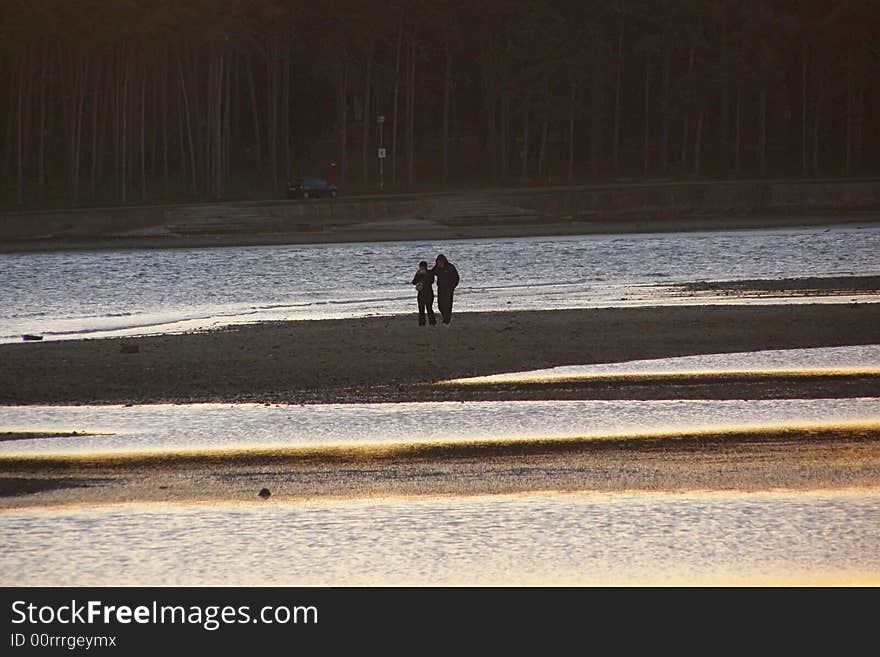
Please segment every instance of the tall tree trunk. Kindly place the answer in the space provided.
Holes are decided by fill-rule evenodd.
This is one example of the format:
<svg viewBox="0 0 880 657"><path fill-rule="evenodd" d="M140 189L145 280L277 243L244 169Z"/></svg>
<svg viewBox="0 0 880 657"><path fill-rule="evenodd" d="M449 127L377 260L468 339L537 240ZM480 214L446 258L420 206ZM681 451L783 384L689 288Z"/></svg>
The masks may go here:
<svg viewBox="0 0 880 657"><path fill-rule="evenodd" d="M94 197L96 192L98 163L99 157L98 119L100 111L102 94L101 74L103 69L100 60L96 64L94 87L94 95L92 103L91 122L91 147L90 188L90 194Z"/></svg>
<svg viewBox="0 0 880 657"><path fill-rule="evenodd" d="M225 192L225 187L231 176L232 170L232 157L231 148L233 118L232 105L233 92L232 88L233 80L233 63L235 60L230 54L226 68L226 78L224 88L223 136L222 134L223 143L221 151L223 156L223 166L221 170L222 178L222 187ZM235 69L237 81L238 66L236 64ZM288 163L288 178L290 175L290 163ZM288 148L288 162L290 160Z"/></svg>
<svg viewBox="0 0 880 657"><path fill-rule="evenodd" d="M120 176L121 172L120 157L121 149L120 145L121 125L121 97L121 73L124 49L120 47L114 62L112 74L113 81L112 96L112 179L116 201L121 197L121 189Z"/></svg>
<svg viewBox="0 0 880 657"><path fill-rule="evenodd" d="M290 127L290 81L291 65L290 54L285 43L285 50L283 53L283 59L281 75L281 96L280 137L279 142L283 148L283 179L288 180L291 176L291 150Z"/></svg>
<svg viewBox="0 0 880 657"><path fill-rule="evenodd" d="M739 176L741 169L741 88L738 87L736 91L734 129L734 175Z"/></svg>
<svg viewBox="0 0 880 657"><path fill-rule="evenodd" d="M685 107L683 114L682 125L681 154L679 166L679 172L684 175L688 168L688 153L690 133L690 121L691 107ZM692 42L689 49L688 60L688 67L687 72L689 77L693 74L695 59L695 44Z"/></svg>
<svg viewBox="0 0 880 657"><path fill-rule="evenodd" d="M570 82L569 107L569 122L568 139L569 143L568 156L568 170L567 177L569 181L573 181L574 177L575 145L575 129L576 107L576 95L577 85L576 81L572 80Z"/></svg>
<svg viewBox="0 0 880 657"><path fill-rule="evenodd" d="M47 75L49 67L49 49L48 40L44 40L41 59L42 61L39 86L39 114L37 127L38 131L38 149L37 180L36 182L38 193L43 198L47 192L46 186L47 180L45 163L47 108Z"/></svg>
<svg viewBox="0 0 880 657"><path fill-rule="evenodd" d="M4 137L2 144L2 167L0 167L0 179L5 180L13 179L12 171L15 166L16 139L13 133L16 123L16 115L18 96L17 91L17 77L19 69L18 62L13 58L11 58L8 75L10 92L7 96L6 103L7 107L6 114L6 121Z"/></svg>
<svg viewBox="0 0 880 657"><path fill-rule="evenodd" d="M510 92L506 87L501 93L499 108L499 175L501 180L508 180L510 172L510 101Z"/></svg>
<svg viewBox="0 0 880 657"><path fill-rule="evenodd" d="M24 174L25 124L24 114L25 106L24 100L25 94L25 82L28 78L27 71L27 57L26 51L19 55L20 62L19 66L17 92L17 113L16 149L17 201L18 205L22 206L24 202L24 192L25 178Z"/></svg>
<svg viewBox="0 0 880 657"><path fill-rule="evenodd" d="M336 122L338 157L337 167L339 182L344 184L347 178L347 124L348 120L347 107L348 77L347 51L343 47L336 65Z"/></svg>
<svg viewBox="0 0 880 657"><path fill-rule="evenodd" d="M817 71L817 85L816 98L814 108L812 139L812 174L815 176L819 175L820 143L820 135L821 111L824 98L824 75L820 66Z"/></svg>
<svg viewBox="0 0 880 657"><path fill-rule="evenodd" d="M759 171L762 176L766 176L767 172L767 83L765 82L761 89L759 96L758 137L758 147Z"/></svg>
<svg viewBox="0 0 880 657"><path fill-rule="evenodd" d="M15 106L15 70L16 68L14 59L10 57L9 70L7 76L9 92L6 96L6 103L7 107L5 117L4 137L0 144L0 180L6 181L12 179L10 173L12 166L10 158L14 149L12 124L14 120ZM6 73L3 69L4 59L0 57L0 74Z"/></svg>
<svg viewBox="0 0 880 657"><path fill-rule="evenodd" d="M392 134L391 138L392 146L391 150L392 180L393 185L397 183L397 145L398 123L399 98L401 71L401 55L403 40L403 23L401 22L398 27L395 60L395 68L393 92L392 125Z"/></svg>
<svg viewBox="0 0 880 657"><path fill-rule="evenodd" d="M242 104L239 100L242 96L241 71L241 56L237 54L230 54L230 63L227 69L228 73L226 84L224 137L225 151L224 159L225 165L224 175L227 182L232 178L233 166L233 150L237 156L241 141L239 136L243 134L241 112Z"/></svg>
<svg viewBox="0 0 880 657"><path fill-rule="evenodd" d="M854 100L855 106L855 120L853 140L853 166L856 171L860 170L862 166L864 143L863 137L864 133L865 105L865 83L864 78L862 83L857 85L857 89Z"/></svg>
<svg viewBox="0 0 880 657"><path fill-rule="evenodd" d="M612 158L613 168L615 175L619 175L620 171L620 137L622 117L621 114L621 101L623 70L624 61L623 52L624 34L622 25L621 25L618 37L617 62L615 88L614 124L613 131Z"/></svg>
<svg viewBox="0 0 880 657"><path fill-rule="evenodd" d="M661 127L659 157L659 166L661 174L668 174L669 160L670 112L671 61L672 51L672 36L667 31L664 36L663 64L660 105Z"/></svg>
<svg viewBox="0 0 880 657"><path fill-rule="evenodd" d="M488 174L491 182L497 182L499 170L498 165L497 125L498 85L495 64L490 54L484 53L481 58L482 124L485 139L484 156Z"/></svg>
<svg viewBox="0 0 880 657"><path fill-rule="evenodd" d="M591 92L591 118L590 141L590 167L591 175L595 178L600 174L603 141L602 126L602 68L597 45L594 46L592 68L590 94Z"/></svg>
<svg viewBox="0 0 880 657"><path fill-rule="evenodd" d="M547 164L547 146L549 127L549 119L547 113L545 112L542 122L541 138L539 147L538 164L538 175L542 180L547 173L549 181L549 174Z"/></svg>
<svg viewBox="0 0 880 657"><path fill-rule="evenodd" d="M160 78L159 82L160 96L161 129L162 149L162 161L163 191L166 198L169 192L169 153L168 136L169 128L168 115L170 110L169 106L168 89L169 81L168 77L169 65L169 56L166 51L162 57Z"/></svg>
<svg viewBox="0 0 880 657"><path fill-rule="evenodd" d="M22 168L23 186L27 186L28 173L31 168L31 149L34 142L34 116L35 112L34 103L34 86L35 70L39 63L33 48L27 48L26 61L27 61L25 79L22 132L23 138Z"/></svg>
<svg viewBox="0 0 880 657"><path fill-rule="evenodd" d="M222 50L215 55L217 60L216 71L216 79L214 87L214 123L212 127L214 134L214 160L213 164L214 180L214 195L219 198L223 195L225 185L223 180L224 160L223 128L224 124L224 92L226 73L226 58ZM287 143L287 133L286 128L282 130L285 147ZM286 117L286 110L282 106L282 118ZM285 67L288 62L285 58Z"/></svg>
<svg viewBox="0 0 880 657"><path fill-rule="evenodd" d="M79 81L81 70L81 59L72 53L65 53L64 62L62 68L64 74L62 107L63 115L62 121L64 128L66 151L66 175L67 191L72 205L76 203L74 179L74 162L77 157L76 148L76 109L78 104L79 88Z"/></svg>
<svg viewBox="0 0 880 657"><path fill-rule="evenodd" d="M269 56L267 64L267 73L269 77L268 110L267 142L270 167L273 185L278 186L278 159L279 95L280 86L278 65L279 51L279 46L277 37L271 37L269 45ZM343 170L344 164L340 161L340 175ZM343 89L342 103L345 103L345 90ZM338 78L337 85L341 82ZM337 104L341 101L337 98ZM339 111L337 106L337 117ZM337 96L339 91L337 87Z"/></svg>
<svg viewBox="0 0 880 657"><path fill-rule="evenodd" d="M651 114L650 97L650 70L651 58L650 53L646 52L645 57L644 99L643 146L643 176L648 177L650 166L650 118Z"/></svg>
<svg viewBox="0 0 880 657"><path fill-rule="evenodd" d="M730 112L729 108L730 102L730 93L726 83L721 93L721 108L719 119L719 168L722 176L727 176L729 172L729 142L730 138L729 134Z"/></svg>
<svg viewBox="0 0 880 657"><path fill-rule="evenodd" d="M844 163L843 170L845 175L851 175L852 171L853 158L854 110L854 59L852 47L848 51L846 81L845 135L844 144Z"/></svg>
<svg viewBox="0 0 880 657"><path fill-rule="evenodd" d="M702 175L701 165L702 135L705 111L705 99L700 99L694 134L693 158L694 174L698 177Z"/></svg>
<svg viewBox="0 0 880 657"><path fill-rule="evenodd" d="M196 53L197 72L193 79L198 86L200 82L203 92L202 101L203 114L197 115L205 118L201 122L202 146L201 150L204 186L202 192L202 196L213 200L217 195L217 126L218 122L217 99L217 82L220 74L219 70L220 66L216 46L212 45L203 53ZM199 74L204 66L204 78Z"/></svg>
<svg viewBox="0 0 880 657"><path fill-rule="evenodd" d="M523 100L522 121L522 148L520 153L521 163L521 178L524 183L528 178L529 134L530 104L528 95Z"/></svg>
<svg viewBox="0 0 880 657"><path fill-rule="evenodd" d="M724 4L720 5L722 13L721 30L721 43L719 55L719 65L724 76L721 93L721 103L719 119L719 169L723 177L728 174L729 166L729 126L730 120L729 113L730 93L727 73L728 63L728 50L726 13L724 13Z"/></svg>
<svg viewBox="0 0 880 657"><path fill-rule="evenodd" d="M263 163L263 159L261 146L262 142L261 136L259 110L256 93L252 62L250 56L246 56L245 60L252 111L253 127L253 136L256 162L258 170L262 169Z"/></svg>
<svg viewBox="0 0 880 657"><path fill-rule="evenodd" d="M101 117L106 117L103 127L99 131L97 140L95 169L93 174L95 183L106 183L105 168L109 161L105 156L107 141L115 139L116 129L115 124L116 78L116 71L118 67L113 61L109 61L105 68L102 98L100 105L102 110Z"/></svg>
<svg viewBox="0 0 880 657"><path fill-rule="evenodd" d="M142 60L140 104L140 170L141 198L145 203L147 200L146 151L146 92L147 74L146 53L142 53Z"/></svg>
<svg viewBox="0 0 880 657"><path fill-rule="evenodd" d="M366 68L364 78L364 101L362 129L362 179L365 184L369 181L369 170L373 159L370 155L370 135L372 122L371 113L371 103L372 77L374 50L374 46L371 41L367 49Z"/></svg>
<svg viewBox="0 0 880 657"><path fill-rule="evenodd" d="M34 138L35 127L34 122L34 88L35 70L39 65L38 54L35 47L27 47L22 55L22 64L20 76L19 97L20 102L18 114L19 118L18 149L19 204L24 205L24 193L28 183L28 172L31 167L30 154Z"/></svg>
<svg viewBox="0 0 880 657"><path fill-rule="evenodd" d="M128 169L128 117L129 55L128 50L124 49L123 64L121 110L120 114L121 118L120 170L121 202L127 203Z"/></svg>
<svg viewBox="0 0 880 657"><path fill-rule="evenodd" d="M537 170L538 174L538 178L543 180L546 173L548 173L547 158L547 147L549 128L549 114L551 110L551 104L549 78L545 76L545 87L543 93L543 113L541 127L541 135L539 145Z"/></svg>
<svg viewBox="0 0 880 657"><path fill-rule="evenodd" d="M186 179L189 168L188 164L187 131L184 120L186 114L184 102L184 95L182 91L175 94L177 110L176 112L178 136L177 142L179 150L178 159L180 173L183 179Z"/></svg>
<svg viewBox="0 0 880 657"><path fill-rule="evenodd" d="M407 84L407 177L408 185L413 185L415 180L415 80L417 45L417 27L413 24L409 38L409 50Z"/></svg>
<svg viewBox="0 0 880 657"><path fill-rule="evenodd" d="M808 45L805 37L801 43L801 61L802 65L801 78L801 137L802 175L806 176L808 172L807 123L808 119L807 105L808 97L807 84L808 78Z"/></svg>
<svg viewBox="0 0 880 657"><path fill-rule="evenodd" d="M75 117L74 125L75 131L75 135L74 140L75 146L72 170L72 187L74 203L79 203L80 187L80 169L82 149L83 123L84 106L86 95L86 86L88 75L88 60L84 57L81 58L79 66L78 78L75 93L75 105L74 109Z"/></svg>
<svg viewBox="0 0 880 657"><path fill-rule="evenodd" d="M448 32L444 43L445 51L445 69L444 80L442 142L442 169L441 171L442 181L444 185L448 183L449 175L449 145L450 101L452 82L452 50L450 42L450 36Z"/></svg>
<svg viewBox="0 0 880 657"><path fill-rule="evenodd" d="M178 52L178 69L181 92L181 97L184 113L182 119L184 125L185 133L182 137L181 146L184 142L188 144L190 171L191 175L192 191L194 196L198 194L198 187L196 163L195 147L189 98L186 82L184 76L184 68L182 60Z"/></svg>
<svg viewBox="0 0 880 657"><path fill-rule="evenodd" d="M151 71L144 58L145 76L149 91L149 110L148 114L150 118L147 124L148 131L147 168L149 176L156 177L160 155L160 138L159 130L161 122L161 110L159 88L162 67L161 60L151 62L155 68ZM147 113L146 107L143 112Z"/></svg>

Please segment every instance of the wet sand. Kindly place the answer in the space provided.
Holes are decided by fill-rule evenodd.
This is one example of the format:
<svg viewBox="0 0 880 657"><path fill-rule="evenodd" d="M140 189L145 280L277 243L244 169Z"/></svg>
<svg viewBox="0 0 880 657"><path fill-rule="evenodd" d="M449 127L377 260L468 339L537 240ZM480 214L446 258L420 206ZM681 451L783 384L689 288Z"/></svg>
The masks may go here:
<svg viewBox="0 0 880 657"><path fill-rule="evenodd" d="M205 402L322 403L456 399L480 399L477 392L431 385L440 380L562 366L713 353L880 343L880 304L698 305L693 306L484 313L466 313L466 304L458 301L452 325L418 327L416 315L338 320L279 322L239 326L210 332L117 339L26 342L0 345L0 404L53 404ZM679 396L798 396L801 386L808 397L877 394L877 376L851 376L793 379L742 378L726 381L601 381L572 392L575 398L675 398ZM547 389L545 399L562 393Z"/></svg>
<svg viewBox="0 0 880 657"><path fill-rule="evenodd" d="M673 285L685 292L717 292L721 294L740 296L765 296L783 294L790 296L813 296L859 294L880 294L880 276L848 276L844 277L807 277L788 279L751 279L728 281L704 281Z"/></svg>
<svg viewBox="0 0 880 657"><path fill-rule="evenodd" d="M492 313L456 312L451 326L417 327L415 316L267 323L202 333L105 340L53 341L0 345L0 404L64 404L190 402L336 403L343 402L490 399L729 399L880 396L880 372L703 374L699 376L611 377L544 384L435 385L445 379L561 366L709 353L880 343L880 304L723 305ZM658 491L880 488L880 422L867 425L750 428L722 433L613 436L605 440L586 439L309 450L300 449L85 457L0 457L0 508L133 502L198 502L251 501L259 503L317 497L507 493L543 490ZM6 431L3 441L31 437ZM272 492L266 501L257 496L262 487ZM857 295L859 284L847 288Z"/></svg>

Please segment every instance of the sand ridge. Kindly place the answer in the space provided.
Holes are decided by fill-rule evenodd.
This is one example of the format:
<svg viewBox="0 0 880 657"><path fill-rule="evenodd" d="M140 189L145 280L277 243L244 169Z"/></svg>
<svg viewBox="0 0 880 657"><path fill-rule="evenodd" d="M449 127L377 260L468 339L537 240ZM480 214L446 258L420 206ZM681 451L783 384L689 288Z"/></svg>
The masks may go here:
<svg viewBox="0 0 880 657"><path fill-rule="evenodd" d="M46 404L220 402L309 403L453 399L462 392L440 391L434 381L554 367L712 353L880 343L880 304L862 303L828 304L708 305L539 311L468 312L464 303L457 305L452 325L418 327L416 314L336 320L273 322L238 326L208 332L115 339L48 341L0 345L0 404ZM595 387L594 396L601 399L604 391L638 397L655 389L674 396L673 392L649 385L619 393L610 385ZM855 383L862 394L876 393L876 376ZM811 397L827 394L834 386L833 376L813 390ZM726 388L718 382L708 388L709 394L720 394ZM797 384L783 386L789 396L797 396Z"/></svg>

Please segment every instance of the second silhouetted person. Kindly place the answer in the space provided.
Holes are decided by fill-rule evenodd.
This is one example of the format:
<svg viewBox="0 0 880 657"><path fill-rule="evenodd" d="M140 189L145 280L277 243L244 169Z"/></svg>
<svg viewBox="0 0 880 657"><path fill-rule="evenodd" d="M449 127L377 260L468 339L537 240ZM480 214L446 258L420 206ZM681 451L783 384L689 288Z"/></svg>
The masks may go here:
<svg viewBox="0 0 880 657"><path fill-rule="evenodd" d="M443 254L439 254L436 258L435 265L430 271L435 277L437 284L437 305L442 317L442 323L447 324L451 323L454 291L459 282L459 274L456 268Z"/></svg>

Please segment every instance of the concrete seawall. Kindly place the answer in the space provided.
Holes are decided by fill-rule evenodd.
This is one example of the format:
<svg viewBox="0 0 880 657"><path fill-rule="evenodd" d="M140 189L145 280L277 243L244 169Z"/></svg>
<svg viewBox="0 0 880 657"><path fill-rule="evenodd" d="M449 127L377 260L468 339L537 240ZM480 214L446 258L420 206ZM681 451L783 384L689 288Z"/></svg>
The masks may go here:
<svg viewBox="0 0 880 657"><path fill-rule="evenodd" d="M796 180L624 183L538 188L516 188L430 194L387 195L299 201L243 202L158 206L123 207L0 213L0 244L7 251L60 241L80 245L103 241L161 243L165 240L198 239L208 236L238 237L259 243L258 235L269 241L324 241L352 238L357 234L375 235L377 240L390 233L428 237L452 237L467 229L510 227L510 234L541 232L542 228L569 226L576 232L588 232L583 226L598 223L612 229L617 222L637 222L643 228L672 219L711 215L721 218L760 214L847 213L880 209L880 179L839 180Z"/></svg>

